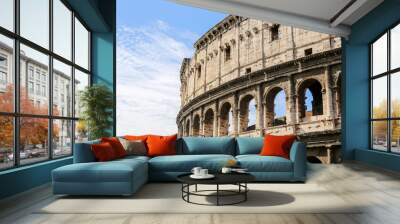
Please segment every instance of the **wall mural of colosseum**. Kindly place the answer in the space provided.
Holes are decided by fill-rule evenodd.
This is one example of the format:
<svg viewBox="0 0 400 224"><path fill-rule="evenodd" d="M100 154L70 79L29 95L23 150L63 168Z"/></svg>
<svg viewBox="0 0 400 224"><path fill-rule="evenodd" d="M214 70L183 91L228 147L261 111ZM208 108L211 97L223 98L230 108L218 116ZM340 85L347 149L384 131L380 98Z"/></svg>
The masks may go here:
<svg viewBox="0 0 400 224"><path fill-rule="evenodd" d="M340 162L341 128L341 41L339 37L272 23L230 15L213 27L194 43L195 53L191 58L185 58L182 63L180 72L181 90L181 108L177 115L178 135L183 136L251 136L294 134L307 143L309 160L320 161L324 163Z"/></svg>

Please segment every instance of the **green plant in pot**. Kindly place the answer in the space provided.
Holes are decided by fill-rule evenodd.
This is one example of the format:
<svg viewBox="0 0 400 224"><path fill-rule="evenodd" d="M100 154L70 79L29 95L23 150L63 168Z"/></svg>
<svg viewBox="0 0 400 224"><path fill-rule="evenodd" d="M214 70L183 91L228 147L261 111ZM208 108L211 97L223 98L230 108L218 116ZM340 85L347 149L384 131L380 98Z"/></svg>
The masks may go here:
<svg viewBox="0 0 400 224"><path fill-rule="evenodd" d="M113 95L109 88L104 85L100 84L96 84L85 88L80 94L80 100L79 105L82 110L82 115L81 117L84 123L87 128L88 136L90 140L96 139L107 136L111 136L108 130L112 125L112 119L111 121L113 110Z"/></svg>

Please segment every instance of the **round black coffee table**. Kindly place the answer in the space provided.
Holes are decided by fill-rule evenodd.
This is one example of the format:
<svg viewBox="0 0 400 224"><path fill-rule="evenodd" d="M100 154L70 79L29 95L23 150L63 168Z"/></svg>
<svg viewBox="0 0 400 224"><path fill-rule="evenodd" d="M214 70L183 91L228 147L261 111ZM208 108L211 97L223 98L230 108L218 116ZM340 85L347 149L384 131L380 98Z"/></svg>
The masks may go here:
<svg viewBox="0 0 400 224"><path fill-rule="evenodd" d="M247 186L247 183L254 181L255 177L251 174L235 173L224 174L220 173L213 174L215 177L211 179L194 179L190 177L191 173L187 174L178 175L177 180L182 183L182 199L189 203L201 205L215 205L219 206L228 205L232 205L244 202L247 200L247 193L249 190ZM216 197L216 204L207 204L197 203L190 200L190 196ZM231 197L234 196L240 196L239 200L229 203L221 203L221 197ZM213 185L217 186L215 190L198 190L197 185ZM220 189L220 185L234 185L238 186L238 190L228 190ZM195 186L195 190L190 192L190 186ZM210 192L215 192L215 194L205 194Z"/></svg>

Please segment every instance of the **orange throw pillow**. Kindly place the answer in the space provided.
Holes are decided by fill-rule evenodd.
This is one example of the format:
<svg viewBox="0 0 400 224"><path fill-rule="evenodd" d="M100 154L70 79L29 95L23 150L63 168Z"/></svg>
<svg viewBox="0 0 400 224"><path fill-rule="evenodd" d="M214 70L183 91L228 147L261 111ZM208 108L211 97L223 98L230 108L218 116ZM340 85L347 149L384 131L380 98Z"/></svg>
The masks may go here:
<svg viewBox="0 0 400 224"><path fill-rule="evenodd" d="M91 149L97 161L101 162L113 160L117 158L117 157L115 154L115 152L111 144L107 142L103 142L103 143L96 144L92 144L91 147Z"/></svg>
<svg viewBox="0 0 400 224"><path fill-rule="evenodd" d="M114 137L103 137L101 140L101 142L108 142L112 147L114 151L117 158L125 157L126 155L126 151L121 143L118 138Z"/></svg>
<svg viewBox="0 0 400 224"><path fill-rule="evenodd" d="M158 136L152 135L147 138L148 154L148 156L152 157L166 155L175 155L176 153L176 146L177 134L170 136Z"/></svg>
<svg viewBox="0 0 400 224"><path fill-rule="evenodd" d="M124 136L125 139L131 141L135 141L139 140L145 142L146 142L147 139L149 135L134 136L132 135L128 135Z"/></svg>
<svg viewBox="0 0 400 224"><path fill-rule="evenodd" d="M260 153L260 155L265 156L278 156L283 157L287 159L289 159L290 151L291 146L296 139L296 136L294 135L277 136L271 135L265 135L264 140L263 147Z"/></svg>

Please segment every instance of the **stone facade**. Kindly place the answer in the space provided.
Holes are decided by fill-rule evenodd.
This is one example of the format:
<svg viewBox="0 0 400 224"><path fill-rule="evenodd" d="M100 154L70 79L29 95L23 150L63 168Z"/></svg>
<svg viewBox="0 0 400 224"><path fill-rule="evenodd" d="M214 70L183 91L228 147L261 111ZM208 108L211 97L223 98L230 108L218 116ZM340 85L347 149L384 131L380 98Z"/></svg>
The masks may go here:
<svg viewBox="0 0 400 224"><path fill-rule="evenodd" d="M194 45L196 50L192 58L187 58L183 60L180 73L181 85L181 109L177 115L178 135L183 136L261 136L268 133L279 135L284 134L297 134L307 145L310 157L317 158L324 163L339 162L341 119L340 111L341 41L339 37L261 21L237 16L228 16L202 36ZM278 93L283 93L286 99L286 112L284 117L276 117L274 101ZM306 105L306 90L312 96L311 107ZM248 106L254 104L254 109Z"/></svg>

